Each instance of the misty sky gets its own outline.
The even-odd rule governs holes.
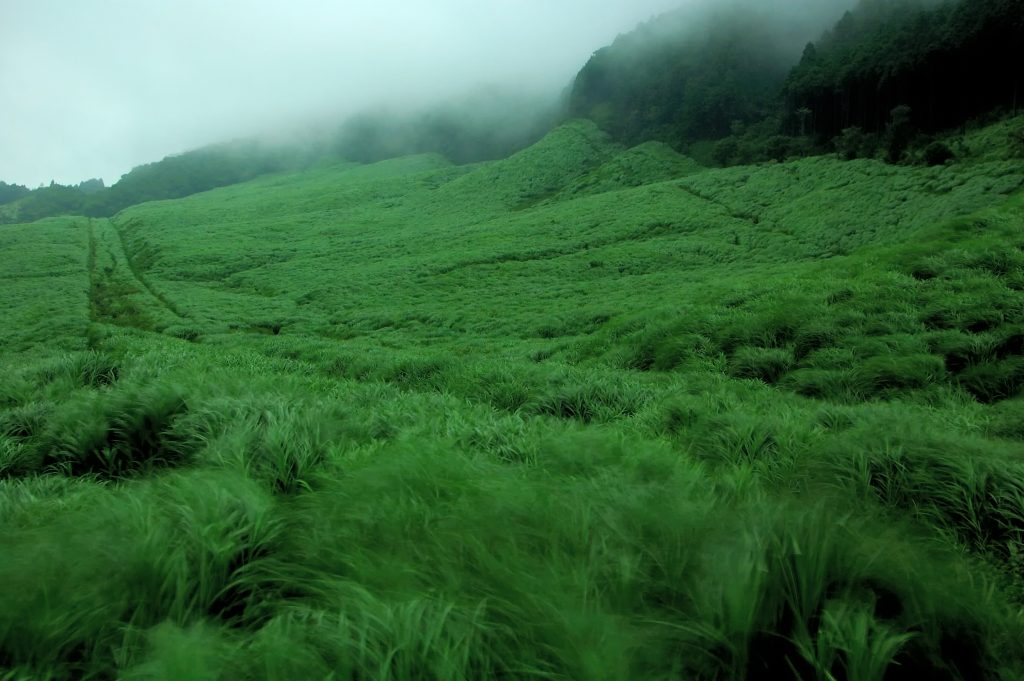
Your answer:
[[[522,86],[554,92],[563,88],[592,53],[638,23],[689,0],[165,0],[0,0],[0,180],[34,186],[54,180],[68,184],[99,176],[110,185],[133,166],[208,143],[280,128],[342,120],[345,115],[381,104],[415,107],[461,94],[480,84]]]

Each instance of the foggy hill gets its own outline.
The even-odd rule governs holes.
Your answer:
[[[333,135],[329,146],[339,157],[360,162],[375,162],[383,159],[422,153],[439,153],[455,163],[462,164],[504,158],[536,142],[564,116],[564,104],[559,97],[500,87],[479,87],[463,96],[411,113],[385,109],[368,111],[346,120]]]
[[[28,222],[55,215],[72,214],[106,218],[129,206],[148,201],[178,198],[251,179],[260,175],[304,168],[319,163],[349,160],[364,163],[415,154],[436,153],[461,164],[506,157],[541,139],[564,115],[564,105],[558,98],[493,87],[476,89],[465,96],[412,113],[387,110],[371,110],[345,120],[333,130],[307,132],[282,130],[276,137],[245,139],[202,147],[133,168],[109,188],[84,183],[72,186],[54,184],[34,190],[16,185],[0,185],[0,223]]]
[[[630,144],[655,138],[681,148],[696,140],[721,138],[729,134],[734,122],[747,124],[759,121],[771,112],[779,90],[790,68],[797,63],[804,44],[830,26],[849,5],[849,0],[835,0],[810,4],[731,1],[684,7],[656,18],[621,36],[611,45],[597,51],[576,77],[569,106],[573,115],[590,117],[619,140]]]
[[[589,117],[620,141],[661,140],[680,150],[704,149],[704,158],[725,165],[828,151],[845,128],[855,131],[838,143],[845,149],[855,143],[854,155],[885,153],[892,161],[900,161],[917,133],[933,134],[995,111],[1014,112],[1021,102],[1021,69],[1011,65],[1019,62],[1018,46],[1024,42],[1024,5],[1018,0],[862,0],[844,13],[849,3],[820,3],[811,14],[788,11],[785,5],[741,2],[710,6],[702,11],[687,8],[658,17],[597,52],[575,79],[570,108],[573,115]],[[712,155],[705,144],[720,141]],[[905,107],[895,120],[892,113],[897,107]]]
[[[348,119],[331,132],[308,135],[302,143],[249,140],[204,147],[135,168],[110,187],[52,185],[35,190],[6,184],[0,187],[0,223],[24,222],[61,214],[109,216],[140,202],[181,197],[263,175],[340,159],[367,163],[411,154],[438,153],[458,164],[503,158],[535,142],[567,115],[592,119],[617,142],[629,145],[658,140],[707,164],[732,165],[838,150],[848,158],[883,155],[893,162],[912,160],[942,163],[953,151],[936,148],[928,158],[924,153],[934,134],[994,111],[1012,111],[1019,105],[1021,70],[1007,67],[1016,60],[1015,46],[1024,42],[1022,0],[863,0],[844,14],[850,0],[834,0],[800,8],[739,1],[688,6],[655,18],[594,53],[575,78],[566,100],[499,88],[479,88],[463,97],[413,113],[374,109]]]

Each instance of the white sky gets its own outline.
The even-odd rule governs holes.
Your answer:
[[[341,120],[350,113],[382,104],[414,107],[457,96],[479,84],[528,87],[533,90],[561,91],[594,51],[653,16],[690,0],[211,0],[0,0],[0,180],[34,186],[54,180],[65,185],[100,176],[110,185],[133,166],[209,143],[276,129]]]

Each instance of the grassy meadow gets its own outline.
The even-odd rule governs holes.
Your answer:
[[[1,228],[0,423],[0,680],[469,679],[659,680],[800,679],[835,681],[1021,679],[1024,672],[1024,164],[1003,154],[1002,141],[1017,119],[968,136],[969,153],[945,167],[913,167],[827,157],[709,170],[655,142],[623,150],[588,123],[571,122],[509,159],[461,167],[432,154],[274,175],[177,200],[141,204],[108,219],[62,218]]]

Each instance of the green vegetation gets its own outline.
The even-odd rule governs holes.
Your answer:
[[[710,171],[656,143],[624,150],[588,122],[571,122],[509,159],[458,167],[431,153],[366,165],[346,163],[262,178],[177,200],[140,204],[109,219],[65,218],[0,228],[6,296],[0,373],[0,679],[850,679],[1018,679],[1024,670],[1024,167],[1004,152],[1010,123],[966,137],[970,153],[947,165],[909,166],[823,157]]]
[[[0,346],[7,352],[19,352],[41,344],[54,349],[85,350],[83,337],[88,325],[88,302],[89,284],[86,266],[91,252],[88,232],[83,228],[84,220],[58,218],[27,225],[6,226],[0,232],[0,250],[7,254],[0,275],[5,296],[0,306],[4,322],[0,330]]]

